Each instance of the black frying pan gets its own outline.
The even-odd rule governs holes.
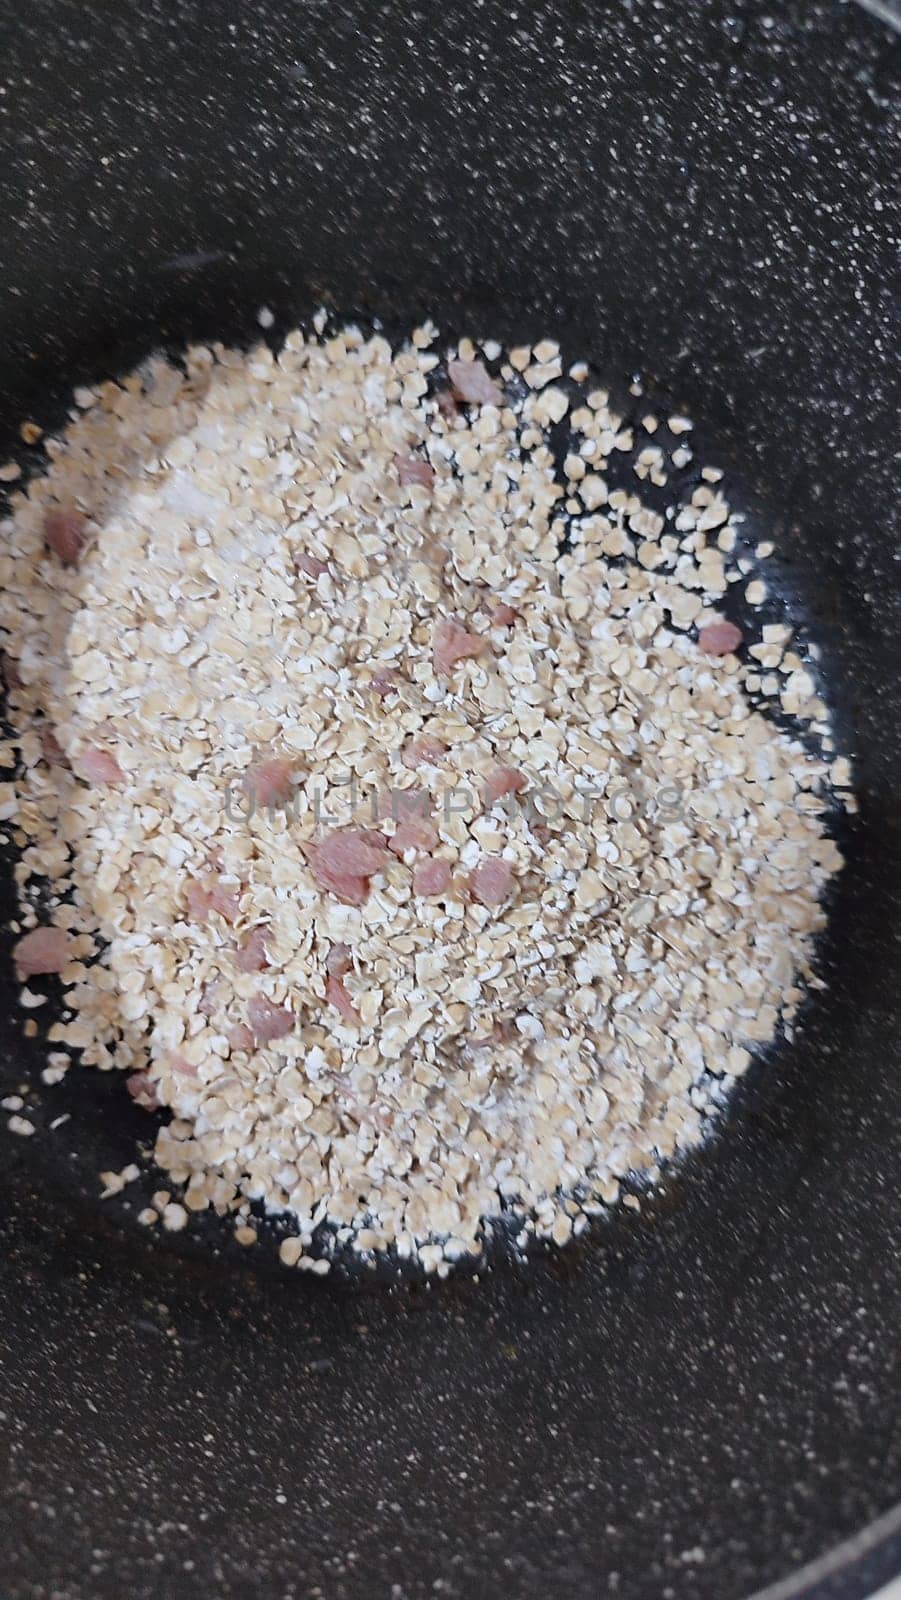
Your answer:
[[[410,0],[33,0],[2,0],[0,426],[11,448],[23,416],[58,426],[71,384],[124,369],[161,342],[200,336],[248,339],[264,302],[282,330],[320,301],[401,330],[421,316],[514,340],[550,331],[610,377],[645,373],[653,392],[699,418],[701,443],[739,478],[744,510],[778,541],[781,585],[814,619],[845,745],[855,750],[861,803],[820,958],[831,987],[808,1009],[798,1042],[774,1049],[740,1087],[723,1130],[640,1215],[618,1214],[570,1249],[497,1265],[481,1283],[323,1284],[257,1264],[210,1225],[189,1238],[150,1240],[127,1209],[98,1202],[97,1171],[126,1164],[149,1125],[110,1078],[75,1070],[57,1091],[31,1090],[39,1138],[3,1140],[0,1411],[11,1458],[1,1486],[0,1591],[6,1600],[542,1600],[738,1600],[774,1582],[768,1596],[858,1600],[901,1566],[901,1106],[899,963],[901,931],[901,590],[896,512],[899,51],[889,26],[838,0],[611,0]],[[42,1053],[24,1037],[7,959],[0,1030],[3,1093],[39,1083]]]

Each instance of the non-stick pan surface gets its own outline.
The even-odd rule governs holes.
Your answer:
[[[838,0],[737,0],[402,4],[355,0],[47,0],[27,8],[2,0],[0,423],[11,448],[23,416],[58,424],[72,383],[120,370],[166,339],[251,337],[264,302],[283,328],[320,301],[399,326],[424,316],[505,339],[552,331],[610,376],[636,373],[698,419],[706,451],[738,474],[744,508],[784,553],[779,583],[814,620],[845,746],[854,751],[861,805],[820,960],[829,982],[792,1047],[782,1043],[744,1081],[722,1132],[639,1214],[620,1214],[570,1250],[496,1268],[479,1283],[342,1286],[281,1273],[212,1238],[158,1242],[98,1197],[97,1171],[125,1164],[148,1127],[112,1080],[77,1070],[58,1091],[33,1094],[39,1137],[3,1141],[0,1411],[10,1454],[1,1489],[0,1590],[5,1600],[541,1600],[736,1600],[782,1579],[778,1594],[856,1600],[901,1565],[896,1519],[796,1582],[789,1577],[901,1499],[901,811],[897,388],[899,45],[887,27]],[[38,1082],[41,1054],[23,1035],[7,959],[0,1012],[2,1092]],[[14,909],[6,870],[3,917]]]

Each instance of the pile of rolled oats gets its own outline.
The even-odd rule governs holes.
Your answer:
[[[783,622],[747,641],[721,610],[730,584],[748,576],[716,470],[696,472],[691,494],[660,513],[640,498],[691,460],[687,421],[644,416],[638,441],[576,367],[564,377],[556,344],[509,351],[463,340],[449,357],[427,326],[397,353],[382,336],[289,334],[280,351],[193,347],[177,365],[158,357],[122,382],[80,391],[65,435],[48,441],[49,471],[13,497],[0,570],[0,609],[11,725],[0,811],[20,848],[17,962],[21,979],[60,971],[68,1010],[47,1036],[98,1068],[122,1070],[138,1102],[174,1113],[157,1135],[156,1158],[174,1186],[146,1216],[174,1228],[205,1207],[235,1214],[240,1238],[253,1240],[249,1201],[290,1218],[281,1259],[312,1267],[314,1229],[366,1253],[393,1248],[433,1269],[483,1248],[486,1220],[509,1210],[522,1228],[562,1243],[618,1192],[619,1180],[697,1142],[711,1108],[802,999],[824,886],[841,862],[823,821],[848,764],[831,760],[827,712]],[[765,696],[799,725],[791,734],[753,705]]]

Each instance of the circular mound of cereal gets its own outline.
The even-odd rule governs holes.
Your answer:
[[[282,1259],[310,1264],[307,1246],[322,1220],[362,1252],[395,1248],[433,1268],[483,1247],[485,1220],[507,1209],[560,1243],[617,1194],[624,1173],[648,1170],[699,1140],[712,1106],[801,1000],[824,886],[841,861],[825,830],[830,765],[752,705],[748,676],[788,713],[826,729],[826,711],[780,623],[752,642],[724,615],[737,537],[714,470],[661,513],[641,501],[645,480],[657,494],[690,455],[685,419],[646,417],[640,448],[603,393],[563,377],[557,348],[439,352],[428,326],[401,350],[352,328],[326,339],[291,333],[279,351],[190,348],[181,367],[156,358],[122,384],[84,391],[45,476],[16,498],[3,565],[0,622],[16,678],[10,709],[23,766],[14,786],[23,851],[21,976],[61,969],[74,1019],[50,1031],[93,1066],[124,1070],[136,1099],[175,1113],[157,1137],[156,1157],[192,1210],[237,1211],[246,1236],[248,1202],[294,1216]],[[33,910],[33,888],[51,882],[52,915]]]

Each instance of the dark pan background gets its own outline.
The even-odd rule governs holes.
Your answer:
[[[283,328],[318,302],[407,325],[422,315],[503,338],[555,332],[612,378],[638,372],[697,419],[710,456],[736,469],[753,526],[772,531],[785,558],[780,581],[814,616],[845,742],[855,752],[862,806],[821,959],[831,987],[810,1009],[801,1039],[753,1071],[733,1103],[728,1128],[640,1215],[619,1215],[578,1246],[470,1283],[343,1286],[276,1272],[213,1240],[150,1240],[124,1209],[98,1203],[97,1170],[124,1165],[148,1127],[113,1081],[76,1071],[58,1092],[30,1095],[41,1136],[0,1145],[0,1425],[11,1452],[0,1486],[0,1593],[8,1600],[541,1600],[737,1600],[834,1546],[901,1498],[901,1091],[899,1057],[901,594],[897,514],[899,52],[896,35],[841,0],[643,0],[411,4],[318,0],[0,0],[0,428],[12,447],[23,416],[58,425],[72,383],[119,371],[165,339],[249,336],[264,302]],[[853,1600],[901,1566],[901,1548],[886,1525],[866,1558],[791,1592]],[[42,1052],[22,1036],[8,959],[3,959],[0,1071],[3,1093],[38,1081]]]

